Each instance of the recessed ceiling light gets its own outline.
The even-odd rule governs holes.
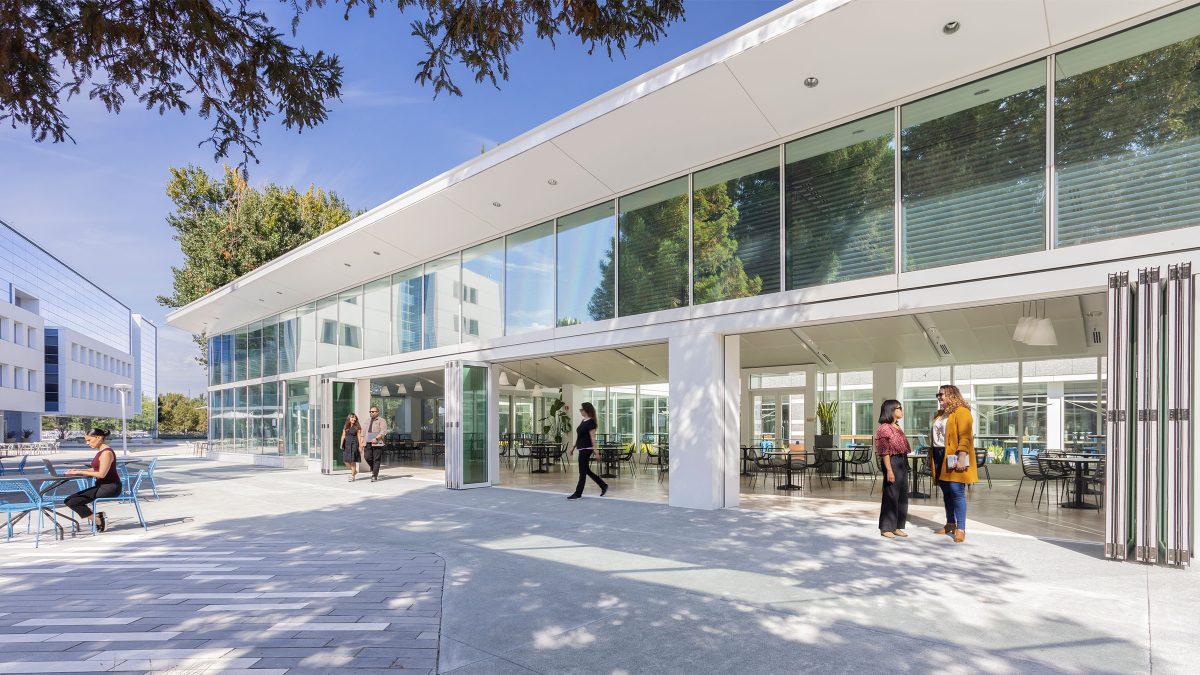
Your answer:
[[[378,256],[382,254],[378,251],[373,251],[373,254]]]
[[[344,266],[348,268],[352,267],[351,266],[351,264],[349,263],[344,263]]]
[[[558,183],[556,179],[552,178],[551,178],[547,180],[547,184],[551,186],[556,186]]]
[[[957,21],[949,21],[944,25],[942,29],[943,33],[947,35],[951,35],[957,32],[960,28],[960,23]]]
[[[493,206],[498,208],[501,207],[501,203],[497,201],[493,201],[492,204]]]
[[[852,132],[852,135],[856,135],[859,134],[864,133],[865,129],[857,129]]]
[[[805,79],[803,83],[806,87],[810,88],[814,88],[818,86],[819,82],[818,78],[810,76]]]
[[[266,301],[262,298],[259,298],[258,301],[260,302],[264,302]]]
[[[975,97],[990,92],[990,88],[985,88],[974,92]]]
[[[276,294],[279,295],[283,295],[283,292],[281,291],[276,291]]]

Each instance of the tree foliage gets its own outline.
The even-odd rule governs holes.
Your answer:
[[[205,396],[189,398],[182,394],[171,392],[159,396],[159,429],[161,433],[207,432],[208,424]]]
[[[63,101],[84,93],[117,114],[130,98],[149,110],[187,112],[194,108],[202,118],[214,120],[211,135],[201,143],[211,144],[218,160],[235,150],[242,154],[241,166],[254,156],[262,123],[279,115],[287,128],[301,131],[326,121],[330,101],[341,95],[343,70],[337,56],[291,44],[261,9],[251,9],[249,0],[110,0],[16,0],[0,4],[0,120],[28,130],[36,141],[71,139]],[[523,43],[526,30],[552,42],[565,32],[579,39],[590,53],[599,47],[611,54],[659,40],[667,25],[682,17],[684,0],[393,0],[397,10],[417,13],[411,33],[425,45],[426,57],[417,63],[416,81],[437,93],[463,94],[451,71],[460,65],[478,81],[496,85],[509,77],[508,57]],[[293,12],[291,28],[294,37],[301,16],[315,7],[341,3],[346,20],[360,6],[372,17],[382,3],[372,0],[284,0]]]
[[[311,185],[303,194],[294,188],[269,184],[260,190],[249,185],[239,173],[227,167],[220,178],[211,176],[201,168],[190,166],[181,169],[171,168],[167,191],[175,210],[166,218],[185,257],[184,267],[173,267],[173,294],[158,297],[159,304],[174,308],[181,307],[226,284],[347,221],[355,215],[337,195]],[[204,336],[195,336],[201,348],[201,363],[206,364]]]

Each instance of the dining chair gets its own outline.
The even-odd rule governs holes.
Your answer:
[[[33,512],[37,511],[38,520],[35,541],[35,549],[40,543],[40,535],[43,525],[42,499],[29,479],[0,479],[0,513],[5,513],[7,517],[6,540],[11,540],[13,533],[12,519],[14,514],[27,514],[26,519],[31,521]]]

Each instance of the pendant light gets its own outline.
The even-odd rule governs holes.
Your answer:
[[[1015,341],[1025,343],[1035,318],[1029,316],[1026,307],[1027,303],[1022,302],[1022,315],[1018,322],[1012,338]]]
[[[380,396],[386,398],[391,396],[390,388],[386,384],[380,389]]]
[[[419,378],[418,379],[414,387],[414,392],[423,392],[423,387],[421,382]]]
[[[519,391],[525,391],[526,387],[523,377],[519,377],[516,384],[515,388]]]
[[[1045,305],[1045,301],[1042,301],[1042,317],[1033,322],[1025,341],[1027,345],[1036,346],[1057,346],[1058,344],[1056,333],[1053,326],[1053,322],[1046,316]]]
[[[397,395],[407,395],[407,389],[404,383],[400,382],[397,387]]]
[[[510,386],[509,380],[505,371],[501,371],[499,378],[499,385],[505,387]]]

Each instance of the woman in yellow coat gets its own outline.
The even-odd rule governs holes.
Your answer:
[[[955,385],[942,385],[937,393],[939,408],[934,418],[932,433],[934,479],[943,492],[947,523],[935,533],[952,535],[955,542],[965,541],[966,519],[966,486],[978,481],[977,460],[974,445],[972,416],[969,406]]]

